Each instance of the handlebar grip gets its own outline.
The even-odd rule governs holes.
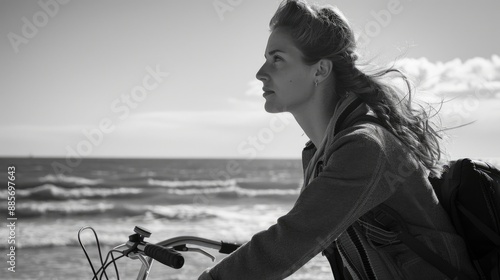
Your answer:
[[[169,266],[173,268],[178,269],[182,267],[184,263],[184,259],[182,255],[174,250],[170,249],[157,245],[149,243],[145,245],[144,252],[147,256],[151,257],[165,265]]]

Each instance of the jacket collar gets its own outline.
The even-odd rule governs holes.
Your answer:
[[[302,161],[304,172],[304,184],[303,189],[308,183],[310,179],[312,179],[315,167],[318,162],[322,160],[326,147],[330,146],[333,141],[335,136],[341,131],[348,127],[353,125],[356,119],[361,116],[365,115],[370,111],[367,105],[362,102],[354,93],[348,93],[345,98],[341,99],[335,108],[334,113],[328,125],[323,139],[319,147],[315,146],[311,140],[307,142],[302,152]]]
[[[368,107],[353,93],[349,93],[345,98],[341,99],[335,108],[334,113],[330,121],[325,134],[325,138],[332,138],[342,130],[352,125],[354,120],[363,115],[365,115],[370,111]],[[306,143],[303,151],[312,149],[316,148],[313,142],[309,140]]]

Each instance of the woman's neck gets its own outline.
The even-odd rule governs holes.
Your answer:
[[[325,98],[317,98],[295,110],[291,111],[292,114],[305,133],[317,148],[319,147],[324,137],[329,123],[333,115],[338,100],[335,98],[327,98],[330,100],[325,100]],[[335,96],[335,94],[329,93],[330,96]]]

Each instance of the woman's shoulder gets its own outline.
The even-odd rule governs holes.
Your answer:
[[[342,150],[352,154],[352,156],[367,156],[371,154],[382,154],[388,158],[407,158],[409,155],[409,149],[395,136],[385,128],[378,124],[371,122],[362,122],[349,127],[343,130],[333,137],[328,145],[325,152],[327,157],[331,156],[334,153]]]
[[[387,141],[386,138],[391,138],[391,133],[381,126],[377,124],[370,122],[364,122],[362,123],[358,123],[345,129],[334,135],[329,135],[330,143],[328,143],[328,146],[336,146],[348,144],[363,143],[376,145],[381,147],[385,145]]]

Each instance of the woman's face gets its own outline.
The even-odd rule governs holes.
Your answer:
[[[266,61],[256,74],[257,79],[263,82],[263,96],[266,100],[265,106],[265,110],[270,113],[285,112],[290,112],[298,110],[306,104],[311,98],[313,94],[315,78],[314,67],[304,64],[301,51],[295,47],[291,37],[286,29],[280,28],[276,28],[270,35],[265,52]]]

